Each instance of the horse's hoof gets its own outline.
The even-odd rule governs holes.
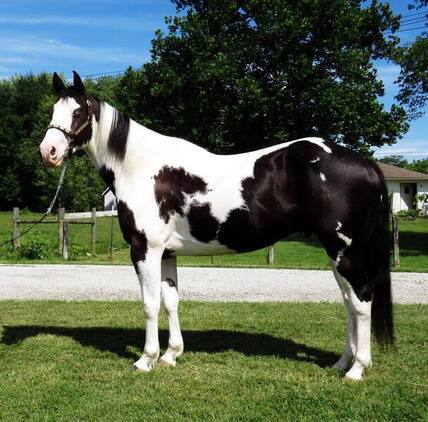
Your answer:
[[[167,359],[168,358],[161,357],[158,362],[160,366],[166,367],[170,367],[171,368],[176,366],[176,361]]]
[[[353,371],[351,368],[345,375],[344,379],[348,381],[362,381],[363,379],[363,375],[362,371]]]
[[[132,370],[137,372],[141,372],[145,373],[150,372],[152,368],[148,366],[142,366],[136,365],[135,362],[132,366]]]

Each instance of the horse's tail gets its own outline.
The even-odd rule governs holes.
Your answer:
[[[381,206],[378,221],[372,233],[367,252],[371,268],[370,273],[372,277],[373,286],[372,319],[372,326],[378,344],[383,347],[393,346],[394,342],[393,310],[392,305],[391,288],[390,265],[391,238],[389,226],[390,212],[390,207],[387,188],[383,175],[376,165],[376,169],[382,183]]]

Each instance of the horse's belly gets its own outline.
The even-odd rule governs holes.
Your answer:
[[[224,245],[220,244],[217,240],[210,241],[205,243],[189,237],[184,237],[177,233],[173,233],[166,243],[166,249],[169,250],[171,255],[180,256],[178,255],[191,256],[206,256],[215,255],[232,254],[237,253],[237,251],[230,249]]]

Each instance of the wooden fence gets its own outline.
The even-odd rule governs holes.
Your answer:
[[[117,211],[96,211],[96,208],[92,208],[91,212],[66,213],[64,208],[59,208],[56,221],[50,220],[43,220],[40,224],[58,224],[58,252],[66,261],[68,258],[69,240],[68,235],[68,224],[85,224],[90,225],[91,235],[90,247],[91,253],[94,257],[96,254],[96,225],[98,217],[114,216],[117,215]],[[20,247],[20,226],[23,224],[34,224],[39,221],[36,219],[20,219],[20,209],[16,207],[13,210],[13,247],[15,250]]]
[[[96,256],[96,221],[98,217],[117,216],[117,211],[97,211],[94,207],[90,212],[66,213],[64,208],[59,208],[58,213],[57,221],[42,221],[41,224],[58,224],[58,252],[66,261],[68,258],[68,250],[69,246],[68,231],[68,224],[86,224],[91,225],[91,255]],[[13,248],[16,250],[20,245],[20,239],[19,237],[21,224],[35,224],[38,220],[28,219],[24,220],[20,218],[20,212],[18,207],[13,208]],[[394,267],[400,267],[398,219],[395,215],[391,213],[393,248],[393,263]],[[267,248],[266,260],[268,265],[275,265],[275,245],[272,245]],[[112,248],[110,244],[110,259],[112,259]]]

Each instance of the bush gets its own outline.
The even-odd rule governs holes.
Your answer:
[[[419,216],[421,214],[421,210],[419,209],[410,209],[408,210],[402,210],[397,212],[395,216],[402,217],[415,218]]]
[[[41,259],[45,258],[51,254],[52,247],[49,241],[36,236],[29,236],[22,244],[19,250],[19,255],[21,258],[32,259]]]
[[[76,245],[72,245],[70,246],[69,247],[70,255],[73,257],[84,256],[88,254],[88,252],[86,248]]]

